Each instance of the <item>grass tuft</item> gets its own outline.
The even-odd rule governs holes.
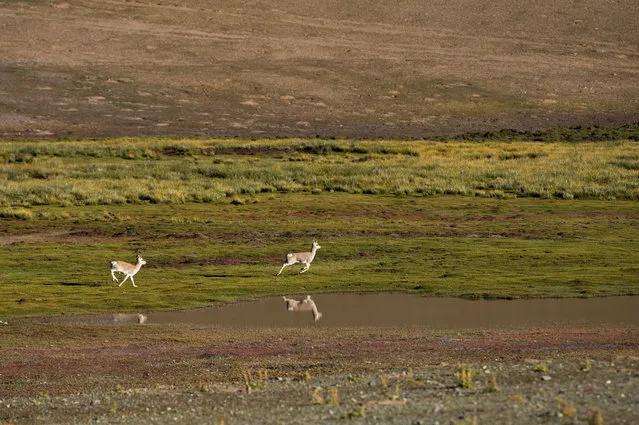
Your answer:
[[[255,371],[249,369],[242,372],[243,378],[244,378],[245,388],[248,394],[251,394],[253,390],[261,390],[265,388],[267,384],[268,376],[268,370],[264,369],[259,369]]]
[[[457,386],[462,388],[467,389],[473,388],[474,384],[473,383],[473,379],[476,373],[474,370],[464,365],[462,365],[457,368],[456,374],[456,378]]]
[[[604,423],[602,414],[601,409],[597,408],[593,408],[587,417],[587,421],[589,425],[603,425]]]
[[[562,400],[560,408],[560,412],[563,416],[572,418],[576,416],[577,412],[573,402],[569,402],[563,401]]]
[[[485,381],[484,392],[487,393],[501,392],[502,390],[500,386],[498,385],[497,381],[496,376],[492,375],[491,379],[486,379]]]

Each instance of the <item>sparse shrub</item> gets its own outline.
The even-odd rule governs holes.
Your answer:
[[[363,404],[361,404],[359,405],[349,412],[345,413],[342,417],[345,419],[360,418],[366,418],[365,407]]]
[[[547,373],[548,371],[548,366],[545,364],[540,363],[532,366],[531,370],[534,372],[539,373]]]
[[[386,378],[384,376],[380,376],[380,382],[383,390],[386,391],[388,387],[388,384]]]
[[[484,392],[489,393],[498,392],[502,392],[501,388],[498,384],[496,378],[497,377],[493,375],[490,380],[488,379],[485,380],[485,385]]]
[[[476,372],[472,369],[462,365],[458,368],[456,372],[457,386],[462,388],[469,389],[473,387],[473,378]]]
[[[264,369],[260,369],[255,371],[249,369],[243,372],[243,376],[247,393],[250,394],[254,390],[264,389],[266,386],[268,378],[268,370]]]
[[[587,418],[587,421],[589,425],[602,425],[604,424],[601,410],[598,408],[592,408]]]
[[[340,404],[339,396],[338,393],[338,389],[334,387],[335,388],[331,388],[329,393],[328,400],[327,404],[329,405],[336,406]]]
[[[570,417],[574,417],[576,414],[576,410],[573,402],[569,402],[563,401],[561,403],[560,412],[563,416]]]
[[[312,403],[322,405],[326,404],[332,406],[336,406],[340,405],[340,402],[338,393],[338,389],[335,387],[331,388],[327,397],[326,398],[321,394],[322,388],[320,387],[316,387],[313,392],[312,397]]]
[[[312,400],[313,404],[317,404],[322,405],[326,403],[325,399],[324,398],[321,394],[321,387],[316,387],[312,395]]]
[[[391,397],[392,400],[398,400],[401,398],[400,394],[399,383],[396,383],[394,392]]]

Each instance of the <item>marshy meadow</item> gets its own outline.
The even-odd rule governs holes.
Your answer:
[[[10,315],[30,315],[183,308],[293,292],[407,291],[426,295],[477,298],[579,297],[637,294],[639,167],[639,143],[634,140],[553,142],[522,140],[490,141],[395,141],[279,139],[254,140],[125,138],[101,140],[6,142],[0,145],[0,216],[2,220],[2,308]],[[137,251],[149,262],[135,279],[140,283],[133,298],[114,291],[106,264],[113,259],[133,262]],[[323,245],[309,274],[274,278],[287,252],[309,251],[313,237]]]

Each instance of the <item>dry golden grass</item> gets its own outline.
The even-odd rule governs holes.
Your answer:
[[[488,197],[514,197],[616,199],[639,199],[639,143],[630,141],[579,143],[508,142],[350,141],[346,140],[314,141],[299,139],[245,141],[208,140],[117,139],[99,142],[8,142],[0,145],[0,206],[19,208],[37,205],[107,205],[129,203],[235,202],[241,204],[251,201],[251,196],[271,192],[335,192],[428,196],[446,194]]]

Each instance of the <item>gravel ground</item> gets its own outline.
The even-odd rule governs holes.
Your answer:
[[[530,361],[513,364],[491,363],[466,367],[475,371],[472,389],[458,387],[456,373],[459,366],[445,365],[359,375],[340,375],[294,379],[273,376],[261,381],[255,377],[249,393],[247,385],[209,384],[196,388],[164,386],[72,395],[61,397],[44,396],[2,399],[3,420],[15,424],[30,423],[133,423],[138,424],[171,423],[194,424],[211,423],[240,424],[283,423],[298,424],[342,422],[349,419],[360,422],[394,424],[427,424],[476,423],[509,424],[519,423],[538,424],[598,423],[587,420],[592,411],[599,409],[604,423],[633,424],[639,422],[638,361],[623,360],[618,363],[591,360],[590,371],[584,371],[585,364],[561,361]]]
[[[0,356],[5,360],[0,369],[0,424],[75,424],[98,423],[158,424],[253,424],[274,423],[306,424],[343,422],[398,424],[639,424],[639,341],[637,329],[560,329],[492,331],[435,331],[424,329],[350,328],[328,330],[319,328],[279,329],[253,329],[69,324],[52,326],[50,322],[26,321],[0,328],[5,344],[0,345]]]

